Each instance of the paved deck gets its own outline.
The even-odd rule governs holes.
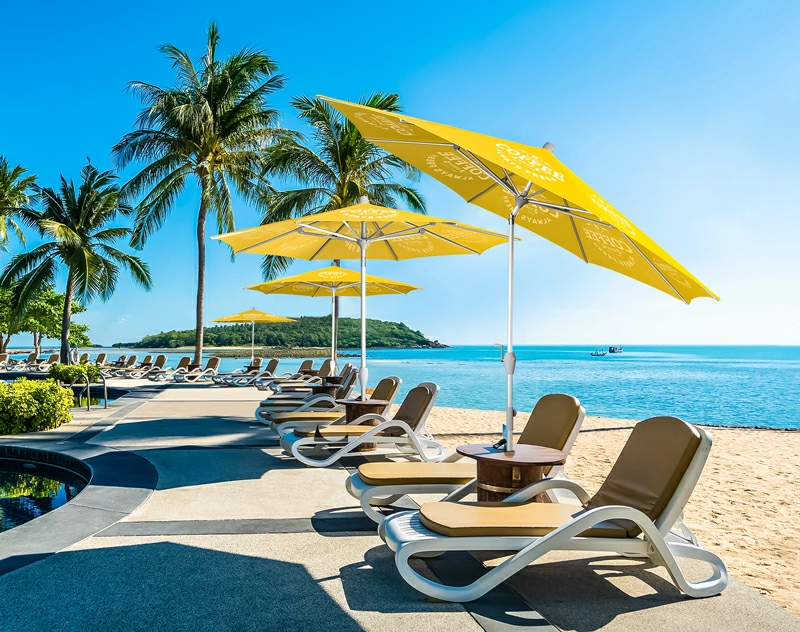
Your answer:
[[[401,630],[549,630],[548,621],[563,630],[800,630],[800,621],[735,579],[722,596],[698,601],[683,598],[660,570],[642,562],[602,556],[549,555],[479,601],[465,606],[433,602],[408,587],[399,577],[392,556],[344,488],[346,468],[310,469],[283,455],[252,416],[259,394],[253,389],[197,386],[153,387],[149,383],[133,397],[122,398],[110,409],[80,414],[73,423],[48,433],[3,439],[0,443],[62,451],[90,461],[98,480],[67,506],[0,536],[0,630]],[[474,556],[450,554],[418,564],[420,571],[450,582],[465,582],[484,568]],[[74,518],[55,541],[40,527],[58,523],[69,511]],[[43,554],[30,557],[24,548],[40,536]]]

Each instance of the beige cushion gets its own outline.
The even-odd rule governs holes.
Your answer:
[[[427,528],[446,536],[454,537],[477,536],[508,536],[541,537],[566,524],[584,510],[574,505],[551,503],[461,503],[439,502],[437,503],[424,503],[420,509],[420,519]],[[586,537],[626,537],[626,532],[624,528],[608,523],[602,523],[580,534]]]
[[[344,413],[340,412],[316,411],[304,411],[302,412],[285,412],[281,413],[277,412],[274,413],[262,412],[261,416],[277,424],[289,422],[300,422],[335,421],[343,417]]]
[[[657,417],[640,422],[635,427],[612,469],[599,490],[590,500],[587,509],[611,505],[622,505],[639,509],[655,522],[674,494],[701,442],[701,436],[696,429],[682,420],[672,417]],[[640,533],[639,527],[630,521],[621,520],[616,522],[625,528],[630,536],[634,537]]]
[[[376,486],[387,485],[451,484],[456,485],[464,484],[477,477],[477,463],[471,459],[451,463],[409,462],[389,463],[385,462],[361,464],[358,469],[360,478],[367,484]]]

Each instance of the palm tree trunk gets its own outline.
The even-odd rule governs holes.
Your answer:
[[[198,215],[197,233],[198,253],[198,274],[196,308],[196,326],[195,345],[194,364],[202,364],[203,343],[204,303],[205,275],[205,239],[206,219],[207,211],[205,201],[205,191],[203,191]]]
[[[71,314],[71,305],[73,294],[73,274],[71,270],[68,274],[67,281],[62,319],[61,343],[60,360],[62,364],[70,364],[69,341]]]

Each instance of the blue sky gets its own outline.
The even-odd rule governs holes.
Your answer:
[[[408,114],[538,146],[550,140],[561,159],[723,298],[719,303],[701,298],[688,307],[666,295],[604,269],[590,266],[525,230],[517,252],[516,339],[520,344],[800,344],[800,257],[797,253],[800,187],[800,6],[795,2],[627,2],[363,3],[198,2],[139,2],[135,5],[47,2],[36,17],[19,2],[4,9],[0,40],[5,76],[0,88],[0,154],[36,173],[44,185],[54,184],[60,172],[75,178],[88,155],[99,167],[109,167],[109,148],[130,128],[140,105],[123,87],[133,79],[167,85],[172,77],[169,65],[156,46],[169,42],[199,56],[210,19],[220,24],[222,54],[247,46],[267,49],[290,80],[274,102],[284,111],[283,125],[302,130],[286,103],[296,94],[322,94],[350,100],[376,90],[399,92]],[[369,301],[369,316],[403,321],[431,337],[453,344],[493,343],[505,339],[505,249],[498,247],[481,256],[370,263],[369,272],[426,287],[404,298],[382,297]],[[156,288],[147,294],[126,280],[110,303],[95,303],[78,319],[89,324],[95,341],[109,343],[194,325],[196,195],[192,190],[179,200],[164,230],[149,242],[142,254],[152,268]],[[259,280],[259,257],[242,255],[232,264],[223,245],[208,242],[207,320],[254,306],[283,315],[329,314],[328,300],[265,296],[240,289]],[[431,213],[505,231],[502,219],[467,204],[441,184],[426,177],[420,183]],[[240,203],[235,210],[237,228],[255,225],[258,213]],[[357,299],[344,300],[344,315],[357,315]],[[298,261],[293,274],[316,266]]]

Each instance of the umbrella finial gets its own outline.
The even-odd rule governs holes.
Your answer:
[[[555,148],[554,144],[548,141],[543,146],[543,148],[553,153],[554,153]]]
[[[361,203],[365,204],[369,203],[369,199],[367,195],[361,195],[359,199],[359,203]]]

